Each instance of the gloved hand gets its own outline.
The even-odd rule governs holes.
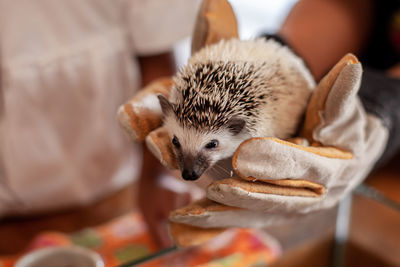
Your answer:
[[[365,112],[357,96],[361,78],[361,65],[353,55],[347,55],[334,67],[318,85],[310,101],[300,136],[287,141],[271,138],[254,138],[246,141],[239,146],[233,158],[232,164],[238,176],[213,182],[207,189],[207,198],[175,211],[170,216],[170,228],[172,236],[179,245],[192,245],[200,243],[223,231],[225,227],[260,227],[294,219],[308,213],[333,206],[348,192],[363,180],[371,169],[385,147],[388,134],[387,130],[378,118]],[[168,98],[171,81],[161,80],[151,84],[132,100],[120,108],[118,116],[121,124],[134,140],[142,141],[146,139],[147,146],[165,166],[173,168],[177,166],[173,153],[171,141],[165,129],[161,127],[161,111],[155,94],[160,93]],[[204,17],[210,20],[219,16],[211,16],[209,11],[215,9],[213,5],[225,5],[224,1],[205,1]],[[209,32],[202,40],[222,32],[218,29]],[[204,25],[219,26],[209,22]],[[223,34],[228,31],[221,26]],[[208,27],[200,32],[207,32]]]
[[[207,187],[207,200],[202,200],[172,213],[170,217],[171,225],[171,232],[178,244],[185,245],[200,243],[227,227],[261,227],[297,218],[303,214],[332,207],[347,193],[362,181],[372,168],[384,149],[388,134],[380,119],[365,112],[357,96],[357,92],[360,86],[362,69],[360,64],[354,56],[347,55],[321,80],[312,96],[308,106],[301,136],[287,141],[267,137],[250,139],[241,144],[234,155],[232,164],[239,177],[215,181]],[[161,126],[146,137],[148,145],[164,164],[172,168],[176,166],[169,138]],[[155,84],[143,92],[153,92]],[[208,228],[204,230],[195,227]],[[131,104],[134,109],[136,104]],[[135,135],[143,136],[143,133]]]
[[[380,119],[365,112],[357,96],[357,92],[360,86],[362,69],[360,64],[354,56],[347,55],[321,80],[310,100],[301,137],[286,141],[274,138],[253,138],[241,143],[233,158],[233,167],[240,178],[230,178],[214,182],[207,189],[207,198],[215,202],[201,202],[173,212],[170,217],[171,221],[205,228],[226,227],[254,227],[266,226],[286,220],[292,219],[307,213],[331,207],[363,180],[372,168],[385,148],[388,134]],[[228,205],[225,207],[217,206],[216,202]]]

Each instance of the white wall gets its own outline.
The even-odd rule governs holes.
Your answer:
[[[263,33],[273,33],[277,31],[293,5],[298,1],[296,0],[229,0],[233,8],[237,18],[239,26],[239,32],[241,39],[248,39],[256,37]],[[190,38],[186,38],[186,39],[178,43],[174,49],[177,66],[179,67],[185,64],[190,54]]]

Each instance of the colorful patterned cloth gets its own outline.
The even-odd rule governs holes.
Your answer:
[[[146,226],[140,214],[136,213],[132,213],[121,217],[103,225],[93,228],[88,228],[72,234],[67,234],[56,232],[46,232],[42,233],[33,239],[26,251],[18,255],[7,257],[0,257],[0,267],[11,267],[23,255],[36,249],[51,246],[67,246],[76,245],[92,249],[101,255],[104,261],[106,266],[116,266],[139,259],[157,252],[157,247],[147,230]],[[146,267],[165,266],[201,266],[206,267],[229,266],[264,266],[274,260],[280,253],[279,246],[271,239],[263,233],[242,229],[226,231],[225,233],[207,244],[196,248],[180,250],[170,253],[165,256],[141,265]]]

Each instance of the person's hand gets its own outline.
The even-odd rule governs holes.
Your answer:
[[[231,206],[246,207],[252,206],[255,210],[295,212],[306,213],[310,211],[327,208],[335,205],[344,194],[348,192],[361,182],[370,171],[385,148],[387,137],[387,131],[381,120],[374,116],[366,113],[357,95],[361,80],[362,69],[360,64],[354,56],[348,55],[322,80],[314,93],[307,110],[306,119],[301,138],[294,139],[299,145],[273,138],[254,138],[242,143],[236,152],[233,161],[233,166],[240,177],[250,181],[263,181],[273,184],[292,187],[296,189],[306,188],[314,193],[313,197],[307,197],[295,198],[287,197],[283,199],[275,195],[261,197],[263,205],[251,205],[241,200],[241,195],[238,191],[215,185],[208,188],[208,198]],[[220,192],[224,192],[223,199]]]

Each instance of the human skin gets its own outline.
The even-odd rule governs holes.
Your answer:
[[[343,0],[300,0],[293,8],[282,25],[279,33],[305,61],[316,79],[317,80],[321,79],[326,72],[347,53],[359,54],[368,37],[372,22],[373,0],[355,0],[351,1]]]

